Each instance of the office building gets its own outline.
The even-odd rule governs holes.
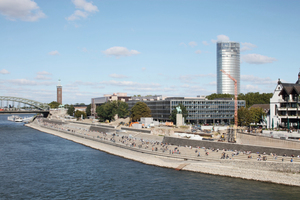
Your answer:
[[[211,100],[209,100],[202,96],[196,97],[165,97],[158,95],[160,96],[134,97],[133,97],[127,102],[130,110],[137,102],[141,101],[147,104],[151,111],[151,115],[154,120],[161,121],[170,121],[170,116],[174,108],[180,104],[184,105],[188,111],[188,115],[185,121],[191,123],[199,124],[214,123],[218,123],[222,124],[226,123],[230,123],[234,121],[234,100],[230,98],[226,98]],[[238,100],[238,108],[245,107],[245,100]]]
[[[239,95],[240,91],[240,44],[236,42],[217,42],[217,93],[220,94],[233,94],[233,96],[235,92],[234,81],[232,80],[225,74],[220,71],[221,69],[230,74],[233,78],[237,80],[237,91]]]

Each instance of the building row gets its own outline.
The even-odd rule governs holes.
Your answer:
[[[92,116],[96,117],[96,107],[101,105],[109,101],[118,100],[128,103],[129,110],[138,102],[145,102],[150,109],[153,119],[159,121],[170,121],[170,117],[173,109],[180,104],[186,107],[188,114],[185,120],[190,123],[200,124],[213,123],[217,123],[224,124],[233,122],[234,118],[234,100],[230,98],[224,98],[220,99],[208,100],[205,96],[191,97],[165,97],[161,95],[151,96],[131,97],[124,93],[115,93],[112,95],[105,95],[102,97],[92,98],[91,103],[91,110]],[[246,106],[244,100],[238,100],[238,108]]]

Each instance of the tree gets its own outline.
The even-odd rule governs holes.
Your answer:
[[[234,98],[234,95],[230,94],[218,94],[214,93],[205,97],[209,100],[213,100],[217,98]]]
[[[131,109],[131,117],[132,121],[136,121],[140,120],[141,117],[151,117],[151,111],[149,107],[148,107],[146,103],[142,102],[137,102]]]
[[[51,106],[49,107],[52,108],[58,108],[60,104],[61,103],[55,102],[57,101],[53,101],[47,105]]]
[[[120,118],[124,118],[128,116],[129,112],[128,108],[128,104],[125,102],[119,101],[117,102],[118,108],[117,113]]]
[[[238,95],[238,100],[245,100],[246,102],[246,107],[248,108],[252,106],[254,104],[270,104],[270,99],[273,95],[273,93],[264,93],[260,94],[259,92],[253,93],[254,92],[250,92],[246,94],[242,94],[242,93]]]
[[[251,122],[256,124],[261,122],[263,120],[262,117],[266,115],[262,108],[258,107],[253,107],[249,109],[251,117]]]
[[[241,126],[249,126],[252,120],[252,117],[250,112],[248,108],[242,107],[238,109],[238,125]]]
[[[111,101],[113,102],[108,102],[99,106],[96,108],[96,112],[101,121],[110,120],[114,119],[115,116],[117,113],[120,118],[127,117],[129,113],[128,110],[128,105],[126,102],[118,101]]]
[[[83,118],[86,118],[86,113],[82,111],[76,110],[75,112],[75,116],[77,119],[77,120],[82,117],[80,116],[83,116]]]
[[[73,116],[75,109],[73,105],[69,106],[69,107],[67,111],[67,114],[71,116]]]
[[[89,104],[86,109],[86,114],[87,116],[91,116],[91,104]]]
[[[171,121],[176,124],[176,117],[177,111],[176,107],[179,106],[180,106],[180,107],[182,111],[182,115],[184,118],[185,120],[188,115],[188,112],[185,106],[181,104],[178,104],[177,106],[173,108],[170,118]]]

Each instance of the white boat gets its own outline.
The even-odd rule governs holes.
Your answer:
[[[15,121],[14,120],[16,116],[12,115],[13,116],[8,116],[7,120],[11,121]]]
[[[20,117],[15,117],[14,121],[17,122],[22,122],[24,120]]]
[[[24,117],[23,120],[23,122],[28,122],[33,120],[33,117]]]

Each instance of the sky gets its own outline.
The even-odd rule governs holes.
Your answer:
[[[56,100],[56,86],[60,78],[63,89],[63,104],[90,103],[92,98],[124,91],[129,95],[153,95],[194,97],[216,93],[216,41],[232,41],[239,42],[241,46],[241,93],[255,92],[266,93],[273,93],[279,77],[284,82],[296,82],[300,68],[299,54],[300,40],[300,1],[294,0],[242,0],[123,0],[0,0],[0,96],[9,96],[26,98],[46,103]]]

